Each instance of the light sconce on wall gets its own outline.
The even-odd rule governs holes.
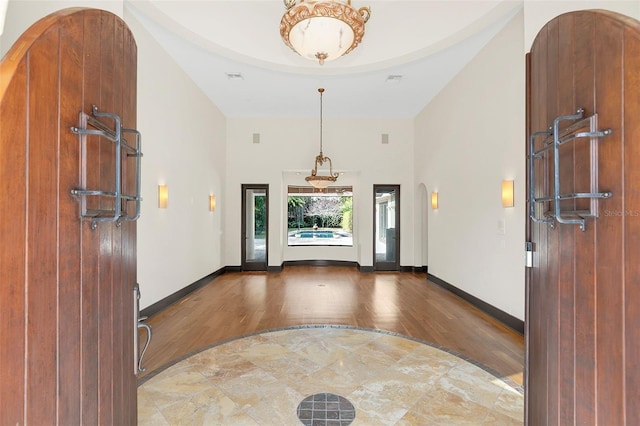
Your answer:
[[[209,210],[210,212],[214,212],[216,207],[216,199],[215,195],[209,195]]]
[[[438,209],[438,192],[432,192],[431,197],[431,206],[433,210]]]
[[[510,207],[514,207],[514,180],[502,180],[502,205],[506,208]]]
[[[167,185],[158,185],[158,208],[164,209],[167,208],[168,202],[168,190]]]

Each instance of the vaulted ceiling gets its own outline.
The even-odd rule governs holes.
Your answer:
[[[362,43],[348,55],[322,65],[299,56],[284,44],[279,33],[280,20],[286,9],[283,2],[278,0],[199,0],[193,1],[171,0],[125,0],[125,8],[144,26],[227,117],[304,117],[317,116],[319,109],[318,86],[326,89],[323,99],[324,115],[328,117],[399,118],[413,118],[478,52],[522,7],[522,1],[504,0],[433,0],[351,0],[355,9],[366,6],[372,10]]]

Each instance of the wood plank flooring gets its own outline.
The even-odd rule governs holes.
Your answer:
[[[282,327],[315,324],[335,324],[390,331],[443,346],[475,360],[522,385],[524,364],[524,337],[453,294],[426,280],[426,274],[388,272],[360,273],[355,267],[323,266],[289,266],[279,273],[251,272],[227,273],[148,319],[153,329],[153,339],[144,359],[145,372],[139,375],[142,379],[164,365],[218,342],[242,335]]]

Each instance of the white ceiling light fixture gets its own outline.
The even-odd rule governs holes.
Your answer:
[[[367,7],[362,7],[357,10],[351,6],[351,0],[347,0],[346,3],[335,0],[315,1],[295,0],[283,0],[287,9],[281,20],[280,31],[283,41],[296,52],[307,59],[318,60],[321,66],[326,61],[334,60],[354,49],[362,40],[365,30],[365,24],[369,19],[371,10]]]
[[[337,180],[339,173],[333,173],[332,168],[332,163],[330,158],[323,155],[322,146],[323,148],[322,141],[322,97],[324,90],[322,87],[317,90],[320,94],[320,152],[318,156],[316,156],[314,168],[311,172],[311,175],[304,179],[317,189],[323,189],[328,187],[329,185]],[[318,175],[318,165],[322,166],[325,162],[329,162],[329,175]]]

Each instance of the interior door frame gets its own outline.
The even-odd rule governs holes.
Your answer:
[[[373,241],[373,267],[374,271],[400,271],[400,199],[400,184],[374,184],[372,196],[373,208],[372,214],[373,218],[373,231],[372,235]],[[383,190],[393,190],[395,194],[395,261],[378,261],[376,254],[377,223],[376,212],[376,193]]]
[[[268,267],[269,228],[269,184],[241,184],[241,191],[242,207],[241,214],[242,218],[241,223],[241,269],[244,271],[267,271]],[[265,256],[264,261],[247,261],[247,255],[246,244],[247,234],[246,230],[247,224],[246,219],[247,199],[246,194],[247,190],[265,190],[265,202]]]

